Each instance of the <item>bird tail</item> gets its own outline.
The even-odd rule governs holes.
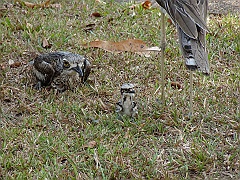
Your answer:
[[[179,27],[178,26],[179,40],[181,50],[186,62],[185,62],[188,69],[193,70],[198,70],[207,75],[209,75],[209,68],[208,55],[207,53],[205,43],[206,45],[205,38],[206,32],[202,29],[199,28],[198,31],[198,38],[196,39],[194,39],[185,34],[181,28]]]

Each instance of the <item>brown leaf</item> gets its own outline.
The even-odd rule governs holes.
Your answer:
[[[43,48],[47,48],[45,49],[51,48],[52,45],[48,43],[48,41],[44,36],[43,40],[42,45]]]
[[[36,5],[36,4],[28,2],[23,2],[24,5],[30,8],[34,8]]]
[[[171,87],[175,88],[182,89],[182,84],[181,86],[180,82],[171,82]]]
[[[136,39],[127,39],[129,40],[125,40],[118,42],[104,41],[96,40],[98,41],[93,41],[89,43],[81,45],[84,47],[94,47],[101,48],[107,51],[112,52],[118,53],[127,51],[136,53],[140,55],[145,55],[143,56],[149,57],[151,51],[159,51],[161,50],[157,47],[147,47],[147,46],[142,40]]]
[[[50,0],[46,0],[46,1],[38,5],[41,7],[49,7],[50,3]]]
[[[97,145],[96,141],[91,141],[87,143],[88,144],[83,145],[83,148],[93,148]]]
[[[91,16],[96,17],[102,17],[102,15],[100,13],[96,12],[95,12],[91,14]]]
[[[151,7],[151,2],[149,1],[144,1],[146,2],[142,3],[142,7],[145,9],[150,9]]]
[[[171,19],[169,18],[168,17],[167,21],[171,26],[173,24]]]
[[[14,62],[14,63],[10,65],[10,68],[16,68],[21,66],[21,62],[17,61],[18,62]]]
[[[21,62],[17,61],[16,62],[13,60],[9,59],[8,63],[10,66],[10,68],[16,68],[20,66],[21,66]]]
[[[4,64],[2,64],[4,63],[0,64],[0,70],[4,70],[6,68]]]
[[[43,2],[38,4],[39,3],[34,3],[18,0],[16,0],[20,3],[21,3],[30,8],[36,8],[34,7],[41,8],[51,7],[54,8],[59,8],[62,6],[59,4],[52,4],[51,6],[50,1],[52,0],[47,0]]]

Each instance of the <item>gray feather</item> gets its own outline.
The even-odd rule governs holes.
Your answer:
[[[206,74],[209,74],[209,66],[208,57],[206,49],[206,32],[208,29],[206,23],[207,12],[208,4],[208,0],[156,0],[159,4],[165,10],[176,25],[178,30],[179,37],[179,41],[182,53],[185,58],[187,67],[194,70],[197,69],[201,71]]]

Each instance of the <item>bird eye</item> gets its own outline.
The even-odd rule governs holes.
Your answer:
[[[69,68],[70,66],[69,62],[67,61],[63,61],[63,67],[65,68]]]

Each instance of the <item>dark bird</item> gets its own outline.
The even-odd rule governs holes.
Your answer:
[[[190,73],[190,115],[192,112],[192,70],[198,70],[202,72],[207,75],[209,74],[209,67],[208,56],[206,48],[206,39],[205,37],[208,30],[206,22],[208,5],[208,0],[156,0],[162,8],[163,13],[167,13],[170,17],[172,21],[176,26],[178,31],[180,47],[185,60],[186,67],[191,70]],[[164,52],[165,46],[162,39],[162,46],[164,46]],[[164,31],[164,23],[162,23],[163,26],[162,31]],[[162,13],[162,19],[164,19],[164,15]],[[164,22],[164,20],[161,21]],[[164,90],[161,91],[164,92]]]
[[[70,89],[72,79],[76,78],[76,74],[81,79],[82,83],[86,81],[90,73],[91,69],[91,65],[89,61],[83,56],[69,52],[60,51],[58,52],[53,52],[45,54],[42,54],[38,56],[29,63],[33,65],[33,73],[35,76],[37,80],[37,84],[35,86],[36,89],[39,90],[44,86],[51,86],[55,88],[59,91],[61,92]]]
[[[135,96],[135,94],[134,85],[130,83],[126,83],[122,85],[121,88],[120,93],[121,91],[121,99],[116,104],[116,111],[120,116],[126,115],[132,117],[132,118],[135,117],[138,112],[137,105],[135,101],[134,102]]]

